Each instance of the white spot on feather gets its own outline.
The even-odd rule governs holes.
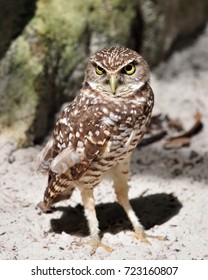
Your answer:
[[[80,136],[80,132],[77,131],[76,133],[76,137],[79,138]]]
[[[118,119],[118,115],[113,114],[115,113],[110,112],[109,116],[113,121],[117,121]]]
[[[114,121],[110,118],[108,117],[104,117],[103,116],[102,121],[103,124],[108,126],[109,125],[115,125]]]
[[[84,145],[82,141],[78,141],[77,143],[77,147],[82,148],[83,148]]]
[[[106,130],[104,130],[104,134],[107,136],[111,135],[110,134],[110,132]]]
[[[59,133],[59,138],[63,138],[63,133],[62,135],[61,129]]]
[[[63,150],[65,147],[66,149],[66,144],[64,142],[62,145]]]
[[[133,132],[131,133],[129,138],[125,144],[124,146],[127,147],[129,146],[132,140],[135,136],[136,131],[135,133],[135,131],[131,131]]]
[[[90,131],[89,130],[88,134],[91,138],[93,135],[94,134]]]
[[[73,112],[74,115],[77,115],[78,114],[78,110],[76,108]]]
[[[67,125],[67,121],[66,118],[64,118],[60,120],[60,123]]]
[[[102,109],[103,113],[108,114],[109,112],[107,108],[104,108]]]
[[[62,149],[62,145],[59,143],[58,142],[57,147],[60,149]]]

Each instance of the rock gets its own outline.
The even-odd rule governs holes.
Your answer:
[[[54,117],[63,102],[69,101],[74,97],[82,82],[86,61],[90,54],[105,46],[114,45],[125,45],[134,49],[143,54],[151,66],[155,65],[167,56],[176,42],[182,41],[196,33],[197,30],[203,27],[207,19],[207,0],[196,1],[192,0],[158,1],[149,0],[145,1],[136,1],[110,0],[102,1],[86,0],[83,4],[83,0],[61,0],[57,1],[53,0],[48,1],[38,0],[36,6],[35,14],[23,31],[12,43],[0,62],[0,129],[1,137],[12,137],[18,140],[19,146],[24,146],[40,142],[52,127],[54,123]],[[0,52],[5,49],[5,45],[9,45],[8,40],[14,36],[9,28],[6,41],[0,42]],[[4,22],[4,14],[0,23]],[[15,33],[20,32],[17,27]],[[14,21],[12,17],[7,20]],[[17,7],[20,0],[17,0]],[[20,3],[27,3],[25,0]]]
[[[8,1],[0,0],[0,54],[0,58],[2,58],[5,52],[8,48],[11,43],[16,37],[20,35],[25,26],[29,21],[34,14],[35,8],[35,4],[36,0],[12,0]]]
[[[55,1],[39,1],[37,4],[37,9],[34,17],[27,26],[22,34],[14,41],[1,61],[0,66],[0,127],[1,137],[8,135],[17,139],[20,146],[30,145],[35,141],[39,141],[43,138],[50,127],[52,117],[65,99],[65,95],[68,81],[70,86],[69,76],[79,67],[79,61],[83,61],[86,56],[82,46],[78,41],[84,32],[85,27],[84,20],[77,20],[76,16],[80,8],[80,2],[74,4],[65,0],[57,2]]]
[[[157,1],[152,0],[140,1],[140,8],[142,12],[143,22],[142,53],[145,56],[152,66],[156,65],[170,54],[175,48],[190,44],[190,40],[205,26],[208,18],[208,2],[205,0],[198,0],[200,1],[191,0]]]

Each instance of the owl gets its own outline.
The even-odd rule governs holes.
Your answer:
[[[132,225],[135,237],[144,242],[148,242],[147,235],[129,202],[128,195],[129,188],[128,183],[131,155],[136,146],[141,140],[150,121],[154,100],[153,92],[149,83],[150,78],[149,67],[143,58],[136,52],[128,48],[120,47],[109,47],[101,50],[92,55],[87,64],[83,86],[73,101],[63,110],[58,119],[51,137],[45,147],[38,156],[36,169],[48,172],[48,183],[41,206],[45,212],[55,203],[70,197],[74,189],[79,188],[89,229],[90,236],[84,241],[76,244],[81,245],[90,244],[92,248],[92,255],[100,246],[109,251],[113,250],[108,246],[102,243],[99,236],[99,224],[96,215],[93,191],[105,176],[111,177],[118,202],[124,209]]]

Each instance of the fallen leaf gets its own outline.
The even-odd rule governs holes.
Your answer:
[[[178,119],[170,119],[169,118],[168,123],[169,128],[174,128],[175,130],[179,132],[184,130],[183,127],[183,126],[180,120]]]
[[[165,149],[180,148],[185,146],[189,146],[190,144],[190,138],[184,137],[180,137],[178,138],[168,139],[164,144],[163,146]]]
[[[165,149],[180,148],[185,146],[189,146],[191,142],[190,137],[191,137],[196,134],[202,129],[203,125],[201,121],[201,115],[198,111],[194,116],[195,122],[192,127],[188,130],[181,133],[175,136],[169,137],[166,141],[163,146]]]
[[[175,136],[169,138],[168,140],[172,139],[176,139],[181,138],[190,137],[196,134],[202,129],[203,125],[201,121],[201,115],[198,111],[194,116],[195,122],[192,127],[188,130],[183,132],[182,133]]]

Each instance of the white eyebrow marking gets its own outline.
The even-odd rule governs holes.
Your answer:
[[[132,84],[131,87],[133,90],[137,90],[143,86],[144,84],[144,82],[140,81],[139,82]]]
[[[97,84],[93,82],[89,81],[88,83],[91,87],[91,88],[95,90],[97,88]]]

